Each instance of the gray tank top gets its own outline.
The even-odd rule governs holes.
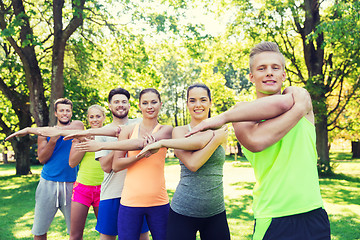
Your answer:
[[[223,147],[219,146],[205,164],[195,172],[188,170],[184,164],[179,160],[181,168],[181,173],[180,180],[171,202],[171,206],[172,210],[182,215],[203,218],[210,217],[225,211],[223,188],[223,167],[225,160],[225,151]]]

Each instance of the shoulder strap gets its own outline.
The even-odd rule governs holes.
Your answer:
[[[137,138],[138,138],[140,127],[140,123],[138,123],[134,126],[133,131],[131,135],[130,139]]]
[[[159,123],[158,123],[152,131],[152,134],[158,131],[161,126]]]

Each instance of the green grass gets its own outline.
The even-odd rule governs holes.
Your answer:
[[[335,174],[333,178],[328,178],[320,179],[320,184],[325,207],[329,215],[332,233],[332,240],[349,240],[360,239],[360,160],[349,160],[350,153],[336,153],[332,155]],[[32,239],[31,230],[34,212],[34,202],[35,190],[39,180],[39,176],[42,166],[32,166],[32,175],[24,176],[15,176],[15,164],[10,164],[6,165],[0,164],[0,216],[2,224],[0,226],[0,239],[4,240],[11,239]],[[225,196],[225,201],[229,225],[233,240],[251,239],[253,224],[253,217],[251,209],[252,199],[251,191],[255,182],[247,181],[240,181],[234,183],[229,186],[232,190],[231,194]],[[57,240],[68,239],[65,223],[60,211],[56,216],[50,228],[48,238]],[[85,231],[84,239],[98,239],[98,234],[94,229],[96,222],[92,209],[89,214]],[[227,156],[227,162],[231,164],[233,168],[250,168],[249,164],[243,157],[234,162],[233,156]],[[177,165],[179,161],[172,159],[167,159],[166,164],[167,167]],[[169,198],[173,196],[174,190],[168,190]]]

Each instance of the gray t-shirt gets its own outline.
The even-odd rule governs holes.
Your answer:
[[[223,188],[223,167],[225,160],[225,151],[223,147],[219,146],[205,164],[195,172],[190,171],[180,160],[181,170],[181,177],[171,202],[171,207],[173,211],[186,216],[204,218],[213,216],[225,211]]]
[[[101,185],[100,201],[101,200],[112,199],[116,198],[120,198],[123,188],[123,186],[127,170],[126,169],[115,173],[115,172],[112,171],[109,173],[104,172],[104,179]],[[95,136],[95,140],[99,142],[112,142],[117,141],[119,140],[115,137],[103,136]],[[112,150],[102,150],[95,153],[95,158],[99,158],[105,156],[110,153],[111,153]],[[142,120],[141,118],[136,118],[138,119],[129,119],[126,125],[136,124]],[[110,124],[107,125],[103,127],[110,127]]]

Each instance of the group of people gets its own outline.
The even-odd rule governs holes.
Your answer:
[[[323,206],[318,179],[314,119],[310,97],[305,89],[290,86],[281,92],[282,85],[285,80],[285,59],[274,42],[262,42],[252,49],[250,55],[250,80],[255,84],[257,101],[237,103],[233,108],[214,117],[209,118],[212,101],[210,89],[199,82],[187,88],[187,107],[192,120],[185,126],[173,127],[159,124],[158,115],[162,104],[159,92],[153,88],[142,89],[139,98],[139,108],[142,113],[142,119],[128,119],[130,93],[121,87],[110,91],[108,100],[113,122],[102,128],[105,117],[103,108],[95,104],[88,109],[89,129],[85,130],[82,121],[71,121],[73,103],[66,99],[60,99],[55,102],[56,127],[27,128],[13,134],[9,138],[26,134],[38,134],[38,160],[44,164],[36,194],[35,215],[33,229],[34,239],[45,239],[52,220],[58,208],[63,212],[71,239],[82,239],[89,207],[93,206],[97,221],[96,229],[100,234],[100,239],[114,239],[125,240],[149,239],[149,230],[154,240],[194,240],[198,231],[202,240],[225,240],[230,238],[223,193],[223,170],[227,132],[226,123],[232,123],[236,136],[243,148],[245,155],[253,167],[256,179],[253,196],[253,209],[255,221],[253,240],[267,239],[330,240],[330,227],[327,214]],[[170,204],[165,184],[164,167],[167,148],[173,148],[181,167],[180,180]]]

